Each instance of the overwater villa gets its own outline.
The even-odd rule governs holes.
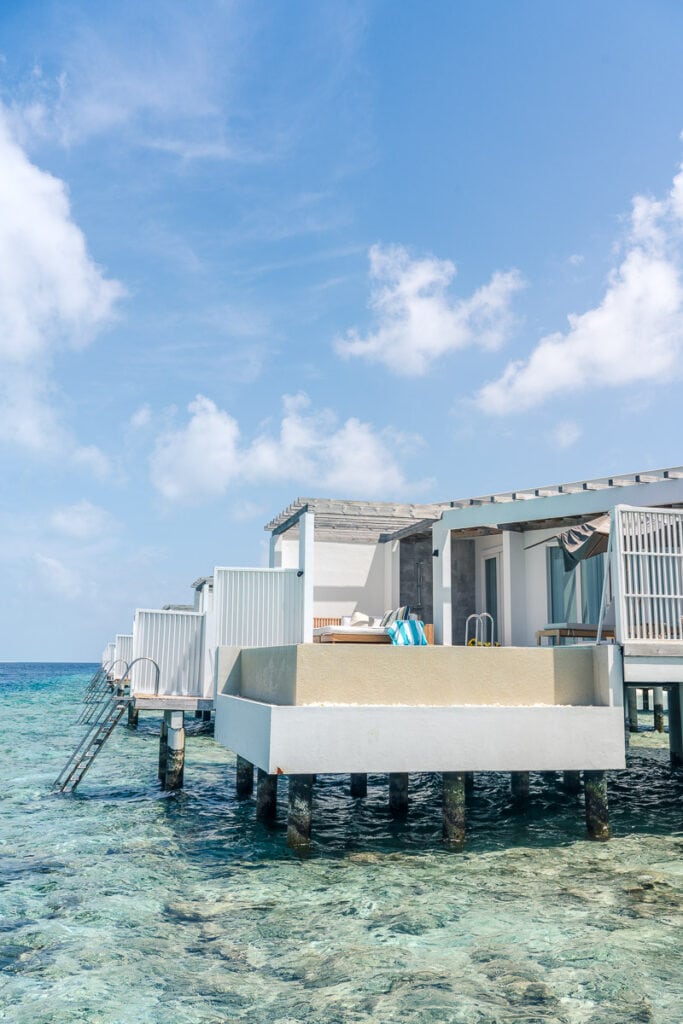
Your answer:
[[[661,727],[664,687],[668,690],[671,763],[683,764],[683,737],[680,686],[683,681],[683,471],[682,467],[426,505],[397,504],[310,498],[296,501],[266,525],[271,537],[269,568],[222,568],[194,581],[194,606],[136,611],[126,675],[129,692],[109,699],[112,707],[72,761],[76,766],[127,705],[131,724],[139,711],[163,711],[159,776],[168,789],[182,784],[186,711],[215,711],[215,739],[237,755],[237,796],[251,797],[257,768],[256,813],[264,823],[274,818],[279,777],[288,776],[289,843],[300,848],[310,843],[313,782],[318,773],[349,775],[352,796],[365,794],[368,772],[389,775],[389,808],[395,816],[407,813],[410,772],[442,773],[444,841],[458,849],[465,840],[466,790],[474,772],[510,772],[513,799],[522,805],[528,796],[530,771],[563,772],[566,787],[576,792],[583,772],[588,833],[595,838],[609,837],[606,772],[625,767],[625,710],[636,687],[654,689]],[[90,700],[123,677],[108,670],[119,653],[119,637],[103,654],[104,668],[90,690]],[[64,788],[83,775],[66,771]]]

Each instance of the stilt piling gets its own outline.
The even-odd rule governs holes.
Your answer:
[[[610,838],[610,834],[606,773],[602,771],[584,771],[585,808],[587,832],[591,839],[603,841]]]
[[[350,777],[350,795],[355,798],[363,798],[367,796],[367,773],[352,773]]]
[[[460,850],[464,847],[466,835],[466,786],[465,773],[459,772],[448,772],[443,774],[443,839],[445,844],[454,850]]]
[[[236,795],[238,800],[242,800],[248,798],[253,794],[254,782],[254,768],[253,764],[241,756],[237,755],[236,760]]]
[[[313,776],[309,775],[298,775],[289,777],[288,821],[287,840],[289,847],[301,851],[310,849],[312,808]]]
[[[256,816],[258,821],[265,824],[271,823],[276,819],[277,805],[277,775],[271,775],[259,768],[257,775],[257,797]]]
[[[397,818],[405,817],[408,812],[408,773],[390,773],[389,778],[389,811],[392,817]]]
[[[168,790],[174,790],[182,788],[184,776],[185,742],[184,713],[180,711],[168,711],[164,713],[167,730],[167,749],[164,788]]]

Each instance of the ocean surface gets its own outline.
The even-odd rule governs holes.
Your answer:
[[[629,771],[611,774],[609,793],[614,840],[604,845],[585,840],[582,798],[565,796],[557,779],[533,775],[531,808],[516,814],[508,797],[509,777],[494,774],[477,777],[465,854],[446,853],[440,845],[440,793],[436,776],[411,776],[409,820],[397,824],[388,818],[386,778],[371,776],[367,800],[351,800],[342,779],[320,776],[315,792],[313,855],[303,860],[286,849],[284,785],[277,826],[272,832],[255,823],[253,803],[234,800],[234,757],[214,743],[200,722],[189,721],[184,792],[164,794],[156,783],[159,719],[142,716],[138,733],[119,726],[74,797],[55,796],[50,785],[83,733],[77,703],[94,665],[0,665],[0,1020],[20,1024],[213,1024],[243,1020],[256,1024],[344,1024],[348,1022],[504,1024],[680,1024],[683,1020],[683,773],[670,770],[665,738],[652,733],[649,718],[631,748]]]

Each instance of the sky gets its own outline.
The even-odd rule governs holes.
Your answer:
[[[116,632],[130,632],[134,608],[192,601],[191,582],[219,565],[262,565],[268,556],[264,523],[300,495],[427,502],[681,464],[683,348],[683,5],[674,0],[450,2],[219,0],[102,4],[4,0],[0,17],[0,660],[93,660]]]

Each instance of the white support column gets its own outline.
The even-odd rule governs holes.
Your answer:
[[[314,589],[315,574],[314,557],[314,512],[304,512],[299,519],[299,569],[303,574],[303,643],[313,643]]]
[[[383,543],[385,558],[384,597],[384,610],[396,608],[400,605],[400,543],[397,539]]]
[[[269,568],[280,568],[282,564],[281,543],[281,535],[272,533],[270,538],[269,559]]]
[[[502,641],[505,646],[523,646],[528,644],[526,616],[526,594],[524,536],[523,532],[503,531],[502,570],[502,613],[503,620],[501,634]]]
[[[433,600],[435,645],[452,645],[452,606],[451,583],[451,531],[439,521],[432,527],[432,537],[433,551],[438,553],[433,559]]]

